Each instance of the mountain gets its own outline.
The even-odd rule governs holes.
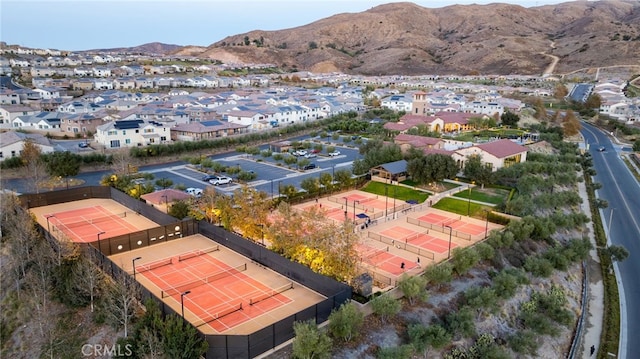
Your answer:
[[[185,48],[174,53],[221,60],[225,62],[268,63],[315,72],[341,71],[347,73],[369,75],[466,74],[541,74],[552,61],[552,55],[560,58],[554,73],[564,73],[586,67],[596,67],[616,65],[640,65],[640,1],[613,1],[578,1],[528,8],[515,5],[496,3],[485,5],[456,5],[433,9],[422,7],[412,3],[392,3],[375,7],[363,12],[338,14],[300,27],[275,31],[256,31],[230,36],[205,48]]]
[[[92,53],[97,52],[124,52],[135,53],[154,54],[158,54],[167,55],[175,52],[184,48],[184,47],[180,45],[166,44],[158,42],[153,42],[133,47],[123,48],[97,49],[82,51],[79,52],[88,52]]]

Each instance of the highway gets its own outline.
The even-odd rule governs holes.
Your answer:
[[[618,358],[631,358],[640,353],[640,341],[632,339],[640,332],[640,298],[640,234],[640,186],[620,157],[621,146],[612,143],[608,135],[597,128],[583,122],[583,128],[581,132],[589,145],[596,174],[594,181],[602,184],[602,188],[597,191],[597,196],[607,201],[609,206],[601,211],[604,227],[609,236],[609,244],[622,245],[629,251],[630,256],[622,262],[614,264],[617,272],[621,306],[621,332],[619,353]],[[597,151],[599,146],[603,146],[607,149],[602,152]]]

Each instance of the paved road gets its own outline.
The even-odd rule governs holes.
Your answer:
[[[594,181],[602,184],[602,188],[596,192],[598,197],[608,201],[609,207],[600,211],[603,219],[605,230],[609,232],[609,244],[622,245],[630,252],[629,258],[616,265],[620,292],[621,310],[621,333],[619,358],[628,358],[635,357],[640,351],[640,341],[632,339],[640,332],[640,226],[640,186],[620,157],[621,146],[612,143],[607,135],[593,126],[583,123],[582,133],[590,147],[594,165],[597,172]],[[602,152],[597,151],[598,146],[605,146],[606,151]]]

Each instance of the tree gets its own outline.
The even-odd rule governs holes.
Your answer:
[[[568,90],[566,86],[564,84],[558,83],[555,88],[554,91],[554,98],[561,100],[568,95]]]
[[[452,279],[453,266],[448,262],[444,263],[441,263],[437,265],[432,265],[427,267],[425,271],[424,275],[427,280],[429,284],[433,284],[437,289],[443,284],[451,281]]]
[[[610,245],[601,251],[606,256],[610,258],[611,262],[617,262],[624,261],[629,255],[629,251],[623,246],[614,245]]]
[[[599,94],[595,93],[592,93],[587,99],[584,104],[586,108],[591,109],[596,109],[600,108],[602,101],[602,99]]]
[[[464,274],[471,268],[477,264],[479,260],[479,256],[473,247],[468,247],[464,248],[455,248],[452,253],[452,261],[454,270],[460,275]]]
[[[115,151],[111,157],[111,168],[116,175],[119,176],[129,175],[134,166],[131,165],[133,158],[132,158],[130,150],[124,148]]]
[[[442,154],[432,154],[422,157],[424,158],[413,159],[407,163],[407,171],[413,180],[419,183],[423,184],[442,181],[445,178],[454,178],[458,171],[457,165],[452,157]]]
[[[340,339],[345,342],[349,342],[358,335],[364,321],[364,315],[353,303],[345,303],[341,305],[339,309],[332,311],[329,317],[329,333],[334,337]]]
[[[493,175],[490,167],[482,163],[482,157],[478,154],[467,156],[464,168],[464,176],[469,179],[478,183],[480,183],[483,189],[485,184],[490,182]]]
[[[633,144],[633,148],[632,146],[633,151],[638,152],[640,152],[640,139],[636,139]]]
[[[74,267],[75,273],[74,277],[79,281],[77,287],[80,293],[89,297],[90,307],[91,312],[94,313],[94,305],[95,299],[98,294],[98,290],[103,279],[103,274],[102,272],[93,261],[95,256],[89,248],[80,259],[76,266]]]
[[[155,184],[163,189],[165,189],[170,187],[173,185],[173,181],[170,179],[164,178],[160,178],[155,181]]]
[[[501,116],[501,121],[503,125],[510,127],[517,127],[518,123],[520,119],[518,115],[509,111],[505,111]]]
[[[176,359],[182,359],[199,358],[205,354],[208,348],[208,343],[200,338],[196,329],[191,325],[184,325],[186,324],[183,318],[173,313],[165,319],[162,339],[164,343],[163,347],[165,355],[169,358]]]
[[[293,357],[303,359],[316,359],[330,358],[332,345],[331,338],[325,333],[319,331],[317,326],[312,319],[304,322],[294,322],[293,326],[295,333],[295,338],[292,347]]]
[[[454,337],[458,338],[462,336],[467,337],[474,336],[476,332],[475,328],[474,317],[472,311],[468,306],[464,306],[457,311],[453,311],[448,314],[445,318],[445,324],[448,332],[452,334]]]
[[[182,219],[187,217],[189,215],[190,207],[188,203],[184,201],[180,200],[178,201],[173,202],[169,209],[168,214],[178,219]]]
[[[77,175],[79,172],[81,161],[80,156],[74,155],[68,151],[63,152],[54,152],[46,157],[47,170],[52,176],[56,176],[61,177],[66,179],[67,185],[67,189],[69,184],[68,181],[68,177]]]
[[[581,128],[581,124],[573,111],[570,108],[566,113],[563,119],[563,132],[565,136],[574,136],[578,134]]]
[[[32,192],[39,193],[40,182],[47,178],[47,168],[42,158],[41,148],[31,140],[27,140],[24,144],[20,156],[23,165],[22,168],[22,174],[26,182],[28,188],[28,192]]]
[[[381,295],[374,298],[371,302],[371,306],[374,314],[378,316],[383,323],[386,323],[388,318],[397,314],[401,309],[402,305],[400,301],[394,298],[390,294],[386,293]]]
[[[426,290],[426,278],[422,276],[409,276],[404,274],[400,280],[398,284],[399,288],[403,292],[404,296],[408,300],[410,305],[414,304],[416,300],[425,301],[427,300],[428,294]]]
[[[311,195],[314,195],[318,193],[320,188],[320,183],[318,179],[318,178],[311,177],[307,177],[302,180],[300,184],[300,187],[306,191]]]
[[[139,292],[138,285],[133,278],[126,274],[121,274],[111,285],[106,295],[106,309],[108,318],[113,326],[122,326],[124,331],[124,336],[127,337],[129,332],[129,326],[135,314],[135,306]]]

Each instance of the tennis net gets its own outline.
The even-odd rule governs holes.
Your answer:
[[[242,264],[242,265],[228,269],[223,270],[203,278],[197,278],[193,280],[189,281],[173,287],[164,289],[161,293],[161,297],[164,298],[183,293],[188,290],[204,285],[229,276],[234,275],[247,269],[247,263]]]
[[[196,257],[219,250],[219,246],[217,245],[212,247],[204,249],[200,249],[184,253],[185,254],[180,254],[178,257],[178,261],[180,262],[188,259]]]
[[[375,249],[368,251],[364,254],[364,258],[370,259],[376,257],[381,254],[389,251],[389,247],[387,245],[387,247],[380,249]]]
[[[71,221],[67,222],[66,219],[64,222],[57,218],[55,218],[55,226],[60,227],[72,228],[85,226],[94,224],[116,220],[119,220],[119,218],[124,218],[127,216],[127,212],[120,212],[122,213],[113,214],[104,216],[87,218],[82,216],[75,218]]]
[[[250,298],[249,303],[249,305],[253,305],[260,302],[273,297],[288,290],[293,289],[293,282],[289,283],[276,289],[272,289],[259,295],[254,298]]]
[[[216,320],[240,310],[244,309],[241,301],[235,304],[229,304],[225,303],[221,305],[211,308],[205,311],[207,313],[201,319],[192,323],[194,327],[199,327],[204,325],[214,320]]]
[[[145,264],[137,265],[135,268],[136,272],[140,273],[144,272],[164,266],[173,264],[173,259],[174,258],[170,257],[168,258],[162,259],[151,262]]]

